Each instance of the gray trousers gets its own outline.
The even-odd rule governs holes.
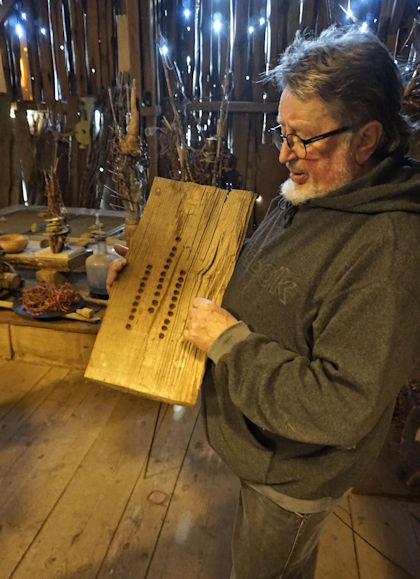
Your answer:
[[[315,571],[320,531],[333,507],[319,513],[304,514],[286,510],[247,484],[242,483],[232,542],[232,570],[231,579],[313,579]]]

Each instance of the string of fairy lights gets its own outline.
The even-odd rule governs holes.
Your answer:
[[[203,5],[192,0],[183,0],[178,15],[178,29],[183,29],[189,34],[202,34],[202,29],[207,26],[208,31],[219,41],[219,54],[220,52],[220,38],[224,35],[228,37],[230,47],[233,47],[235,40],[246,35],[251,39],[257,32],[265,35],[265,52],[266,70],[270,67],[271,23],[272,3],[277,0],[267,0],[263,10],[249,18],[244,30],[237,30],[233,15],[233,0],[219,0],[225,9],[225,17],[221,11],[214,11],[207,23],[201,23],[198,32],[195,23],[197,16],[197,6]],[[29,28],[49,42],[51,46],[51,52],[54,64],[55,81],[54,86],[56,101],[62,98],[61,89],[55,64],[56,56],[53,48],[54,40],[51,22],[43,22],[38,19],[34,22],[29,23],[27,13],[23,11],[14,11],[4,24],[5,30],[9,35],[15,33],[20,43],[20,57],[19,61],[20,75],[20,86],[24,100],[33,100],[32,93],[32,83],[34,79],[30,70],[27,39],[29,34]],[[353,23],[359,26],[362,31],[376,30],[378,23],[378,14],[381,9],[380,3],[369,0],[346,0],[337,4],[343,15],[344,22]],[[413,69],[417,68],[419,59],[413,42],[405,67],[407,74],[414,73]],[[187,55],[184,62],[179,64],[187,75],[195,75],[198,65],[193,55]],[[165,59],[176,58],[171,56],[171,47],[163,40],[158,44],[161,57]],[[61,43],[58,47],[63,53],[70,71],[71,47]],[[297,0],[299,4],[299,27],[303,24],[305,0]],[[221,84],[226,70],[225,63],[219,61],[217,66]],[[413,28],[420,20],[420,5],[414,5],[412,10],[416,10],[413,20]],[[161,16],[161,24],[165,24],[165,18],[169,18],[168,11],[164,10]],[[251,81],[250,74],[245,72],[245,81]],[[411,33],[405,41],[405,47],[412,38]],[[89,72],[95,76],[96,70],[92,67]],[[215,91],[220,90],[221,85],[212,87]],[[268,97],[263,93],[263,101]],[[200,42],[196,37],[194,42]],[[0,7],[4,2],[0,0]],[[233,50],[230,55],[231,60]]]
[[[338,7],[342,11],[345,21],[358,24],[362,31],[374,30],[378,22],[378,15],[373,13],[372,0],[348,0],[342,3],[338,3]],[[229,10],[229,17],[224,19],[223,14],[218,11],[214,12],[210,18],[209,27],[214,35],[229,34],[231,42],[240,31],[234,30],[234,24],[232,20],[232,10]],[[264,14],[258,14],[254,18],[250,18],[244,33],[251,37],[258,29],[265,28],[266,33],[269,37],[270,29],[271,5],[273,0],[267,0]],[[18,38],[21,43],[23,51],[26,46],[28,19],[26,12],[22,11],[14,14],[9,20],[9,25],[13,27]],[[195,13],[192,0],[186,0],[182,3],[179,26],[184,27],[188,33],[194,30],[193,22]],[[31,23],[31,27],[35,26],[41,36],[46,37],[52,34],[50,23],[39,22]],[[305,4],[305,0],[298,0],[300,8],[299,25],[302,25]],[[161,55],[167,56],[171,48],[166,44],[162,44],[159,48]],[[67,62],[70,57],[67,49],[63,44],[58,47],[65,52]],[[187,67],[191,67],[193,57],[187,56]],[[61,96],[58,87],[55,95],[58,100]],[[420,19],[420,4],[416,8]],[[20,68],[25,67],[25,62],[20,62]],[[95,69],[91,68],[90,73],[95,74]],[[376,11],[380,9],[375,2]],[[30,87],[26,87],[26,92],[30,91]],[[227,4],[232,0],[224,0]],[[162,16],[167,16],[167,10]],[[0,7],[4,4],[0,0]],[[51,36],[51,43],[55,42]],[[24,74],[22,80],[26,80]]]

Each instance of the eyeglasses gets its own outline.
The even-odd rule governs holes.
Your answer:
[[[344,132],[350,129],[348,126],[336,129],[308,139],[303,139],[295,134],[282,135],[281,130],[281,124],[268,130],[272,137],[273,143],[280,151],[285,140],[290,150],[294,152],[298,158],[306,158],[307,153],[306,146],[310,144]]]

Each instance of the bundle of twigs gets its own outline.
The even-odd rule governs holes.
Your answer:
[[[203,134],[196,120],[190,117],[188,111],[189,102],[184,87],[176,62],[167,54],[161,54],[167,88],[170,113],[172,120],[170,121],[167,116],[163,116],[163,126],[160,130],[160,141],[161,153],[167,160],[167,168],[170,178],[181,181],[192,181],[200,184],[217,186],[229,189],[236,182],[235,159],[226,144],[226,118],[232,86],[232,76],[228,63],[223,88],[223,93],[216,128],[216,134],[211,136]],[[187,133],[192,127],[198,132],[193,146],[191,138],[187,139]],[[161,37],[160,44],[166,44]]]
[[[58,287],[52,286],[44,282],[33,287],[25,289],[22,294],[22,308],[33,316],[37,316],[46,312],[67,312],[78,303],[81,301],[81,297],[69,283],[62,284]]]

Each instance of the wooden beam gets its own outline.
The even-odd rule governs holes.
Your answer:
[[[278,102],[263,102],[241,101],[230,101],[227,106],[227,112],[234,113],[246,112],[247,113],[268,113],[277,111],[278,107]],[[198,110],[215,112],[220,110],[221,102],[219,101],[208,101],[204,102],[196,101],[192,101],[186,106],[192,111],[200,111]]]
[[[278,101],[263,102],[241,101],[230,101],[227,108],[227,113],[251,113],[260,114],[277,112],[278,108]],[[187,104],[187,108],[191,111],[195,111],[218,112],[220,109],[221,101],[192,101]],[[158,105],[154,106],[141,106],[139,110],[140,117],[152,117],[161,115],[161,107]],[[31,101],[24,101],[20,103],[28,109],[40,108]],[[54,105],[56,109],[62,108],[66,110],[68,104],[56,101]]]
[[[87,0],[87,38],[88,46],[89,68],[88,72],[89,86],[89,90],[90,94],[97,94],[102,85],[101,64],[99,45],[98,13],[97,0]]]
[[[152,106],[156,106],[157,102],[157,67],[156,44],[154,34],[154,8],[152,0],[147,0],[142,5],[142,9],[139,14],[140,34],[142,40],[141,61],[143,74],[142,95],[141,103]],[[145,123],[145,130],[149,129],[149,134],[147,137],[147,142],[150,162],[148,171],[150,182],[158,175],[158,145],[156,132],[153,130],[157,123],[157,118],[148,118]]]
[[[13,128],[10,113],[11,98],[9,94],[3,93],[0,96],[0,155],[4,169],[0,173],[0,208],[10,205],[10,193],[12,185],[12,174],[11,165],[12,161],[11,154],[11,149],[13,134]]]

